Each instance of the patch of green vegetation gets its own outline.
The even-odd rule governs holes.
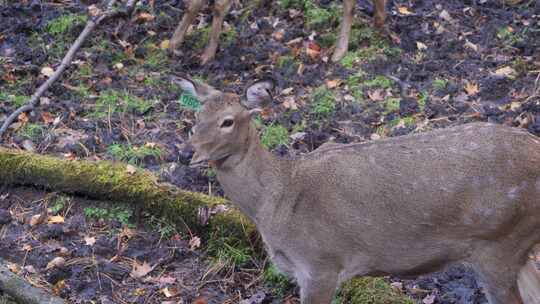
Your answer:
[[[86,23],[87,19],[87,15],[66,14],[59,17],[48,22],[46,26],[46,30],[50,35],[58,36],[66,34],[69,30],[75,26],[80,25]]]
[[[342,58],[340,62],[342,66],[343,66],[346,68],[351,69],[353,68],[354,64],[358,59],[358,54],[357,56],[356,52],[347,52],[347,54]]]
[[[146,54],[144,61],[144,66],[152,70],[159,70],[163,72],[163,70],[168,68],[169,60],[166,51],[162,49],[153,43],[149,42],[145,44]]]
[[[294,289],[294,284],[289,279],[286,275],[282,274],[274,264],[270,263],[265,269],[263,273],[263,279],[265,283],[271,290],[274,295],[278,297],[282,297],[286,295],[293,287]]]
[[[350,76],[346,79],[346,83],[351,93],[354,97],[357,102],[360,102],[364,100],[363,83],[364,79],[367,74],[363,71],[359,69],[356,73]]]
[[[391,47],[386,39],[371,27],[363,25],[359,26],[353,25],[351,32],[350,40],[349,44],[350,50],[341,61],[342,65],[347,68],[353,68],[354,63],[365,61],[372,61],[381,56],[393,57],[398,56],[401,52],[400,48]]]
[[[287,145],[289,141],[289,135],[288,130],[284,127],[277,124],[273,124],[266,127],[261,137],[261,144],[266,148],[270,150],[280,145]]]
[[[285,9],[292,8],[302,9],[304,8],[304,4],[306,0],[279,0],[278,2],[281,7]]]
[[[523,42],[524,38],[522,33],[520,32],[516,32],[513,28],[509,26],[507,26],[500,28],[497,32],[497,37],[503,44],[504,42],[505,47],[510,47],[515,44]]]
[[[289,75],[294,74],[298,70],[299,62],[296,60],[294,56],[286,55],[287,56],[282,56],[278,58],[277,63],[277,67],[284,70],[283,72],[285,75]]]
[[[433,80],[433,84],[432,84],[434,89],[441,91],[445,90],[448,84],[448,80],[446,79],[437,78]]]
[[[317,37],[317,41],[322,48],[329,48],[336,44],[337,39],[337,35],[335,33],[331,32],[327,33],[324,33]]]
[[[85,207],[84,212],[85,216],[89,218],[105,220],[115,220],[119,221],[122,225],[130,227],[134,226],[130,221],[133,213],[132,210],[126,208],[120,207],[115,207],[108,209],[97,207]]]
[[[30,98],[29,96],[19,95],[11,95],[4,92],[0,92],[0,101],[6,102],[11,104],[16,107],[19,107],[25,104]]]
[[[402,120],[406,127],[410,127],[414,125],[415,125],[416,121],[416,119],[412,116],[409,116],[402,118]]]
[[[107,116],[119,111],[123,112],[132,111],[141,114],[145,113],[152,108],[153,104],[151,102],[130,94],[126,91],[107,90],[102,92],[101,92],[96,101],[94,110],[92,116],[99,118]]]
[[[71,198],[64,196],[61,195],[56,198],[51,207],[50,210],[53,215],[56,215],[60,213],[60,211],[62,211],[69,202]]]
[[[88,78],[92,77],[93,72],[92,67],[90,64],[83,64],[79,66],[77,72],[78,70],[78,76],[81,78]]]
[[[371,88],[379,88],[386,89],[391,88],[394,82],[389,78],[383,75],[379,75],[374,78],[374,79],[366,81],[362,84],[366,87]]]
[[[390,304],[388,303],[397,304],[414,304],[414,301],[394,290],[383,278],[373,278],[363,277],[361,278],[356,278],[344,283],[338,291],[332,304]]]
[[[392,113],[390,112],[395,112],[399,111],[400,105],[400,99],[398,98],[388,98],[384,101],[385,113],[385,114]]]
[[[18,132],[19,135],[26,139],[33,141],[37,141],[44,136],[45,132],[44,128],[38,124],[32,123],[27,123]]]
[[[190,41],[191,41],[192,45],[195,50],[201,50],[207,46],[210,38],[211,29],[210,25],[206,27],[197,29],[190,34],[185,38]],[[236,41],[238,34],[235,29],[236,28],[231,27],[227,29],[225,29],[221,32],[219,37],[220,43],[219,41],[221,47],[226,47]]]
[[[341,11],[336,5],[332,5],[328,8],[324,8],[320,7],[312,1],[308,0],[304,2],[304,23],[308,29],[314,30],[318,30],[326,28],[330,25],[336,24],[340,17]]]
[[[82,99],[86,99],[90,98],[91,92],[89,87],[84,84],[79,84],[76,88],[75,86],[75,90],[78,96]]]
[[[327,117],[334,113],[336,109],[336,99],[332,91],[327,88],[327,87],[323,85],[315,89],[311,95],[311,101],[312,99],[311,107],[311,111],[316,117],[320,118]]]
[[[429,96],[427,92],[424,91],[420,91],[418,95],[418,103],[420,111],[420,112],[424,112],[426,104],[428,97]]]
[[[176,234],[178,234],[178,232],[174,224],[164,219],[162,219],[158,218],[153,215],[151,215],[149,221],[150,225],[152,229],[159,232],[161,240],[162,239],[169,239]]]
[[[107,152],[113,159],[120,161],[126,162],[130,164],[137,165],[141,164],[144,159],[148,157],[152,157],[156,159],[161,159],[162,152],[160,148],[156,146],[149,146],[147,145],[139,147],[135,147],[129,144],[114,144],[108,147]]]

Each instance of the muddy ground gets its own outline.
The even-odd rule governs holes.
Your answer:
[[[132,19],[110,21],[96,31],[77,54],[74,63],[43,97],[38,110],[20,117],[4,138],[2,145],[70,159],[103,159],[127,162],[156,172],[161,179],[186,189],[219,195],[223,193],[211,170],[187,167],[193,151],[185,144],[194,121],[193,106],[182,102],[181,91],[167,76],[177,73],[187,73],[219,88],[241,94],[249,83],[261,79],[272,79],[277,87],[273,91],[274,100],[257,119],[264,145],[279,155],[294,155],[311,151],[326,142],[361,142],[476,121],[487,121],[524,128],[538,136],[540,129],[540,1],[441,1],[388,1],[387,34],[381,34],[371,28],[372,4],[368,1],[358,1],[350,51],[340,63],[331,63],[329,59],[339,20],[339,1],[243,1],[235,5],[228,16],[216,59],[205,66],[199,64],[211,16],[209,8],[200,14],[179,54],[167,53],[167,43],[186,6],[184,1],[141,1]],[[289,288],[280,296],[260,278],[264,264],[247,261],[243,267],[206,273],[215,268],[215,261],[205,257],[204,251],[189,244],[192,236],[162,231],[163,226],[137,224],[132,214],[106,208],[85,209],[86,200],[79,198],[63,198],[70,202],[83,200],[68,210],[66,204],[54,213],[65,217],[65,224],[29,224],[33,215],[45,212],[63,196],[30,189],[3,189],[0,199],[2,227],[1,257],[15,264],[36,283],[75,303],[157,303],[182,300],[189,304],[202,295],[209,303],[237,302],[254,296],[249,303],[278,302],[296,297],[295,288]],[[47,77],[47,67],[56,68],[66,50],[84,26],[87,9],[98,1],[0,1],[0,122],[24,102]],[[434,303],[486,303],[470,271],[458,266],[444,273],[403,282],[403,291],[420,301],[434,299]],[[143,280],[131,277],[134,260],[159,266]],[[47,269],[47,263],[65,249],[74,262],[61,270]],[[132,228],[129,238],[121,233],[127,224]],[[96,237],[94,245],[85,244],[88,237]]]

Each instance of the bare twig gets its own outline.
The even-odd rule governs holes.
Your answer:
[[[39,99],[62,74],[71,63],[75,55],[91,32],[105,20],[111,18],[122,16],[129,16],[133,11],[138,0],[128,0],[124,10],[115,10],[114,7],[116,0],[109,0],[106,6],[107,10],[101,14],[93,18],[90,18],[85,27],[68,51],[62,60],[60,65],[49,79],[41,85],[31,97],[30,101],[26,104],[19,108],[6,119],[0,129],[0,144],[2,141],[2,137],[12,123],[23,113],[31,111],[39,106]]]

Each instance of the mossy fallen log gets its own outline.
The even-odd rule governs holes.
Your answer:
[[[198,213],[221,204],[230,205],[225,199],[179,189],[171,185],[159,183],[153,174],[144,170],[129,170],[125,164],[102,161],[98,162],[63,160],[58,158],[0,148],[0,184],[34,186],[56,191],[85,196],[90,198],[136,204],[155,215],[177,223],[180,229],[188,227],[191,231],[205,236],[207,241],[223,237],[236,239],[243,243],[238,245],[251,246],[257,234],[255,226],[235,208],[213,215],[207,223],[200,222]],[[344,285],[337,299],[337,303],[369,304],[410,303],[408,299],[396,292],[380,279],[363,278],[360,284],[353,280]]]

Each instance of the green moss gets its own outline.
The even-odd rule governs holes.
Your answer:
[[[270,149],[276,148],[280,145],[287,145],[289,141],[289,135],[288,130],[284,127],[277,124],[273,124],[266,127],[261,137],[261,143],[265,148]]]
[[[337,36],[335,33],[331,32],[327,33],[324,33],[319,36],[318,35],[317,41],[322,48],[329,48],[335,45],[335,44],[337,40]]]
[[[152,70],[162,70],[167,68],[169,61],[165,50],[164,50],[150,43],[146,45],[147,53],[144,62],[144,66]]]
[[[144,159],[150,157],[156,159],[160,159],[162,152],[159,147],[147,146],[135,147],[129,144],[124,145],[118,144],[114,144],[108,147],[107,152],[113,159],[126,162],[132,164],[137,165],[143,162]]]
[[[313,30],[318,30],[323,29],[336,24],[340,17],[341,11],[336,5],[332,5],[328,8],[324,8],[320,7],[312,1],[305,1],[304,6],[304,22],[307,28]]]
[[[312,99],[311,108],[311,113],[315,115],[318,118],[326,118],[335,112],[336,108],[336,99],[332,91],[330,91],[327,87],[323,85],[315,89],[311,95],[311,101]]]
[[[398,98],[388,98],[384,101],[385,113],[385,114],[392,113],[390,112],[395,112],[399,111],[400,105],[400,99]]]
[[[354,97],[357,102],[360,102],[364,100],[364,88],[363,83],[365,78],[367,74],[361,70],[358,70],[356,73],[348,77],[346,81],[347,87],[348,85],[349,90]]]
[[[437,78],[435,79],[434,79],[432,84],[434,89],[441,91],[445,90],[448,84],[448,80],[446,79]]]
[[[12,95],[5,92],[0,92],[0,101],[6,102],[11,104],[16,107],[19,107],[25,104],[29,101],[30,97],[29,96],[19,95]]]
[[[75,26],[83,24],[87,21],[87,15],[66,14],[59,17],[48,22],[45,29],[50,35],[58,36],[66,34],[69,30]]]
[[[379,75],[374,78],[363,83],[364,86],[370,88],[379,88],[386,89],[391,88],[394,82],[389,78],[385,76]]]
[[[375,278],[363,277],[361,278],[356,278],[343,284],[337,293],[335,299],[332,303],[335,304],[414,304],[413,300],[410,299],[396,291],[382,278]]]
[[[418,102],[419,108],[421,112],[424,112],[426,104],[428,97],[428,93],[424,91],[420,91],[418,95]]]
[[[140,114],[144,114],[152,108],[153,104],[149,101],[130,94],[126,91],[107,90],[102,92],[101,92],[96,101],[94,110],[91,114],[91,116],[99,118],[105,117],[113,114],[117,112],[124,112],[131,111]]]
[[[23,128],[18,131],[18,134],[24,138],[34,141],[37,141],[44,136],[45,132],[45,130],[41,125],[33,123],[26,123]]]
[[[273,294],[278,297],[283,297],[294,288],[294,285],[289,278],[280,272],[274,264],[270,263],[265,269],[263,273],[263,279],[266,286],[270,288]]]

